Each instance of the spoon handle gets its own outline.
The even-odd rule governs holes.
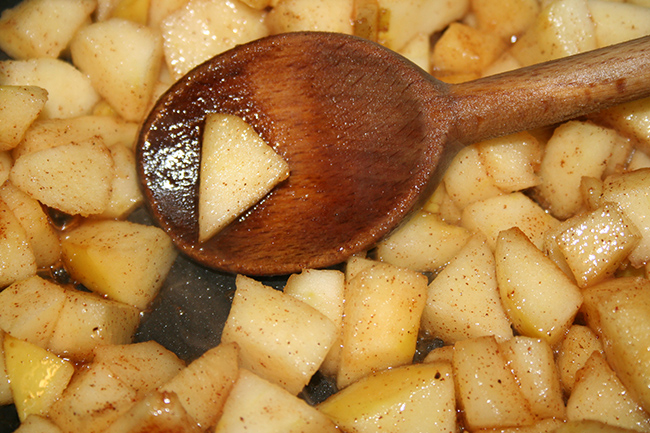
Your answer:
[[[650,35],[638,39],[569,57],[531,66],[465,83],[450,86],[449,93],[457,112],[457,126],[462,132],[463,142],[467,144],[511,133],[557,123],[617,104],[650,96]]]

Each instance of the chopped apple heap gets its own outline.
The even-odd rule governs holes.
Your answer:
[[[134,144],[140,122],[158,96],[189,69],[231,47],[268,34],[307,30],[354,33],[397,51],[445,82],[460,82],[650,34],[649,0],[24,0],[0,16],[0,48],[13,59],[0,62],[0,405],[14,404],[21,422],[18,433],[269,432],[450,432],[495,433],[650,432],[650,99],[628,103],[554,127],[519,133],[467,146],[453,159],[441,183],[422,208],[368,254],[353,257],[339,269],[309,270],[290,276],[281,291],[253,279],[239,275],[220,344],[187,363],[155,341],[132,343],[143,312],[150,309],[177,254],[165,231],[125,220],[143,202],[135,168]],[[199,184],[199,238],[204,242],[259,201],[288,176],[288,164],[240,117],[211,113],[205,122]],[[319,374],[335,389],[324,401],[300,398],[302,391]],[[62,265],[73,284],[45,276]],[[62,226],[52,224],[55,213],[70,216]],[[431,339],[438,348],[426,351]]]
[[[206,241],[269,193],[275,185],[288,177],[289,169],[287,162],[274,151],[255,131],[252,127],[239,117],[225,114],[211,114],[206,117],[202,141],[199,194],[199,241]]]

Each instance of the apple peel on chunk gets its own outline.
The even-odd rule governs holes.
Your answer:
[[[270,147],[242,118],[230,114],[212,113],[206,118],[202,144],[199,189],[199,241],[204,242],[213,236],[236,218],[262,199],[279,183],[289,176],[289,168],[287,162]]]

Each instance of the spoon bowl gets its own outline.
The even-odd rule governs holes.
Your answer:
[[[448,162],[463,145],[492,137],[560,122],[607,106],[650,94],[650,41],[646,38],[635,42],[459,85],[443,84],[401,56],[374,43],[348,35],[308,32],[273,36],[246,44],[213,58],[188,73],[161,97],[141,127],[136,154],[138,171],[148,207],[156,223],[163,228],[186,255],[205,266],[227,272],[260,275],[286,274],[312,267],[327,267],[341,262],[353,254],[368,249],[395,228],[435,188]],[[198,182],[203,124],[208,113],[230,113],[244,118],[289,164],[290,176],[252,209],[205,243],[198,242]]]

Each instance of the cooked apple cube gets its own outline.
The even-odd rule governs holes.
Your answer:
[[[43,347],[47,348],[67,296],[65,289],[54,282],[36,276],[16,282],[0,292],[0,328],[15,337]]]
[[[61,396],[50,408],[48,415],[61,429],[65,433],[98,433],[103,432],[116,420],[130,409],[137,400],[136,392],[132,387],[118,379],[112,371],[105,364],[93,364],[79,369]]]
[[[459,209],[463,209],[472,203],[504,194],[496,184],[493,178],[487,173],[487,169],[482,159],[480,152],[480,148],[476,144],[462,148],[459,152],[452,160],[444,175],[443,180],[446,190],[452,200]]]
[[[589,9],[591,13],[591,17],[595,24],[595,34],[598,47],[603,47],[642,37],[650,34],[650,8],[635,4],[629,3],[621,3],[597,0],[589,0]]]
[[[140,319],[140,311],[134,307],[104,298],[92,293],[75,290],[67,290],[67,296],[49,343],[48,349],[56,353],[78,361],[84,361],[92,358],[94,348],[99,345],[106,344],[124,344],[131,343]]]
[[[60,259],[61,254],[61,250],[59,238],[41,204],[36,200],[18,188],[10,182],[5,182],[0,188],[0,197],[12,211],[19,221],[24,229],[29,241],[29,244],[34,254],[36,264],[38,268],[44,268],[52,265]]]
[[[112,181],[111,195],[107,207],[101,215],[106,218],[113,218],[124,219],[143,202],[143,198],[136,170],[135,156],[132,150],[123,145],[118,143],[109,148],[114,164],[114,171],[115,175]]]
[[[57,356],[41,347],[5,334],[3,348],[4,346],[5,363],[15,405],[20,419],[24,420],[29,414],[46,414],[53,403],[60,398],[64,390],[67,386],[74,372],[74,367],[72,363]]]
[[[640,267],[650,261],[650,168],[617,175],[613,175],[606,178],[603,184],[602,202],[610,202],[615,203],[627,218],[641,232],[641,240],[628,257],[633,266]]]
[[[616,206],[610,203],[606,203],[594,211],[571,218],[561,224],[562,230],[554,239],[558,248],[580,287],[583,288],[601,281],[611,276],[627,258],[630,253],[639,243],[641,236],[638,230]]]
[[[250,431],[258,433],[273,432],[296,433],[334,433],[339,431],[333,423],[322,413],[276,384],[270,382],[243,368],[226,401],[223,413],[214,431],[216,433],[224,433]]]
[[[70,274],[89,289],[111,299],[143,309],[147,307],[159,291],[176,257],[177,253],[169,236],[160,228],[133,223],[128,221],[101,220],[92,222],[88,221],[68,232],[61,240],[64,261]]]
[[[271,9],[265,21],[273,34],[302,31],[321,31],[352,34],[353,30],[352,21],[354,6],[354,0],[284,0],[279,2]]]
[[[596,49],[595,25],[591,18],[587,0],[559,0],[547,3],[537,16],[534,22],[528,29],[517,41],[511,50],[516,59],[524,66],[555,59],[591,50]]]
[[[109,202],[114,171],[113,162],[110,152],[99,138],[94,138],[87,141],[68,144],[21,156],[15,162],[10,174],[10,179],[14,185],[42,203],[68,214],[86,216],[100,213],[104,211]]]
[[[27,278],[36,274],[36,260],[33,252],[29,244],[29,239],[18,219],[4,201],[0,199],[0,288],[5,287],[17,281]]]
[[[290,175],[287,162],[279,155],[240,117],[215,113],[207,116],[203,133],[199,182],[199,240],[204,242],[269,193],[273,187]]]
[[[386,263],[378,263],[361,272],[354,278],[348,281],[345,291],[344,318],[339,370],[337,376],[337,386],[341,389],[359,379],[374,372],[411,363],[415,352],[421,317],[426,301],[427,280],[424,275],[404,268],[400,268]]]
[[[176,393],[153,391],[140,400],[128,411],[120,415],[103,433],[135,433],[158,432],[191,433],[199,433],[204,431],[185,411]]]
[[[367,376],[354,383],[330,397],[324,402],[318,405],[318,409],[332,419],[341,430],[352,433],[373,433],[378,431],[405,432],[452,432],[457,430],[455,395],[451,364],[444,362],[410,365],[384,371]]]
[[[586,122],[572,121],[563,124],[556,129],[553,135],[546,145],[539,172],[541,183],[537,186],[536,191],[552,214],[558,218],[565,219],[575,214],[583,206],[583,199],[580,188],[582,178],[586,176],[600,178],[607,167],[607,163],[620,136],[614,130]]]
[[[622,382],[632,395],[647,411],[650,407],[650,371],[647,367],[650,363],[650,306],[650,281],[643,278],[626,277],[609,280],[584,289],[584,308],[588,324],[602,339],[607,360]]]
[[[582,325],[574,324],[570,328],[566,335],[562,341],[557,354],[557,364],[562,385],[565,390],[570,393],[575,383],[577,372],[582,368],[593,352],[599,351],[603,352],[603,346],[602,342],[594,332],[589,327]]]
[[[0,19],[0,48],[11,57],[17,59],[23,59],[45,57],[58,58],[61,53],[67,46],[77,30],[88,20],[96,5],[95,0],[24,0],[11,9],[5,9]]]
[[[498,428],[532,425],[537,419],[505,359],[494,336],[486,336],[473,339],[461,340],[455,344],[453,358],[453,373],[456,384],[458,402],[463,414],[467,426],[471,430],[482,428]]]
[[[505,43],[497,34],[486,32],[466,24],[458,22],[452,22],[434,45],[431,56],[432,68],[435,70],[456,73],[480,72],[497,59],[506,48]]]
[[[75,142],[84,142],[99,136],[106,147],[111,147],[120,144],[132,149],[136,139],[138,128],[136,123],[124,121],[114,116],[85,115],[72,118],[60,119],[40,119],[33,123],[18,146],[12,150],[12,156],[16,159],[23,155]]]
[[[512,192],[526,189],[538,185],[540,180],[536,173],[543,153],[542,145],[533,135],[527,132],[523,132],[481,142],[478,144],[479,152],[485,166],[486,171],[496,184],[498,188],[505,192]]]
[[[24,133],[41,112],[47,100],[47,91],[42,88],[34,86],[14,86],[0,85],[0,117],[4,120],[0,125],[0,151],[10,150],[16,146],[23,137]]]
[[[540,6],[538,0],[501,0],[496,8],[493,0],[471,0],[472,11],[476,17],[477,27],[481,30],[495,34],[508,41],[514,37],[518,37],[533,24],[539,12]]]
[[[147,25],[150,6],[150,0],[118,0],[110,12],[110,18],[119,18],[131,21],[143,25]]]
[[[44,88],[48,94],[48,99],[41,113],[41,118],[67,118],[79,116],[90,113],[92,109],[99,100],[99,96],[93,87],[89,78],[69,63],[62,60],[42,57],[28,60],[12,60],[0,62],[0,85],[33,86]]]
[[[541,251],[534,246],[521,230],[514,228],[501,232],[495,249],[496,273],[502,302],[507,314],[516,330],[523,335],[543,339],[552,345],[559,341],[568,329],[582,304],[583,298],[579,288]]]
[[[546,341],[529,337],[517,336],[500,344],[501,352],[506,359],[520,385],[520,389],[530,405],[532,412],[541,419],[550,418],[564,419],[566,414],[562,389],[558,370],[555,362],[553,349]]]
[[[550,430],[556,433],[582,433],[586,432],[593,433],[635,433],[637,430],[620,427],[593,420],[580,420],[578,421],[570,421],[564,422],[556,429]]]
[[[632,429],[638,431],[650,431],[650,417],[634,399],[608,364],[603,354],[599,352],[594,352],[587,361],[582,369],[577,372],[576,382],[567,402],[567,420],[596,420],[614,426]]]
[[[494,256],[483,236],[477,235],[472,238],[427,287],[427,303],[422,316],[422,328],[430,335],[441,339],[447,344],[452,344],[462,339],[473,338],[488,335],[494,335],[501,341],[512,338],[513,334],[510,323],[502,305],[497,284]]]
[[[161,28],[164,40],[164,47],[165,59],[174,79],[178,79],[190,70],[204,61],[233,47],[268,35],[269,31],[264,22],[266,11],[252,9],[244,3],[239,1],[225,2],[215,2],[207,0],[191,0],[182,8],[171,14],[162,21]]]
[[[260,282],[238,274],[236,281],[236,290],[229,315],[226,321],[221,339],[222,344],[232,342],[237,343],[240,348],[240,365],[264,378],[285,388],[292,394],[298,395],[319,367],[338,335],[339,328],[324,315],[308,304],[265,285]]]
[[[638,140],[637,143],[640,149],[646,152],[650,151],[650,97],[614,106],[598,113],[595,116],[598,121],[618,131],[622,134],[628,135]]]
[[[552,216],[528,196],[519,191],[510,194],[502,195],[473,203],[464,209],[462,214],[461,225],[472,231],[477,230],[482,232],[487,238],[489,246],[494,249],[500,232],[517,226],[533,243],[538,248],[543,248],[545,232],[558,225],[559,221]]]
[[[378,42],[393,50],[401,50],[417,33],[431,34],[442,30],[452,22],[462,17],[469,9],[469,0],[458,0],[451,2],[444,0],[416,0],[412,1],[394,0],[376,0],[381,14],[377,38]]]
[[[203,429],[216,424],[217,420],[221,417],[226,400],[239,374],[238,360],[239,350],[236,343],[224,343],[207,351],[200,357],[192,362],[184,369],[160,388],[160,391],[173,393],[178,396],[178,400],[192,420]]]
[[[80,30],[72,41],[70,47],[73,63],[83,72],[87,74],[99,94],[127,121],[140,121],[148,109],[162,60],[162,41],[159,35],[149,28],[130,21],[116,18],[89,25]]]
[[[139,397],[156,389],[176,376],[179,372],[185,368],[185,363],[172,352],[155,341],[147,341],[133,344],[99,345],[93,349],[93,364],[104,364],[118,379],[134,388]]]
[[[425,211],[419,211],[378,244],[376,251],[378,260],[417,271],[436,271],[451,260],[469,239],[471,234],[467,229],[444,222],[438,215]]]

